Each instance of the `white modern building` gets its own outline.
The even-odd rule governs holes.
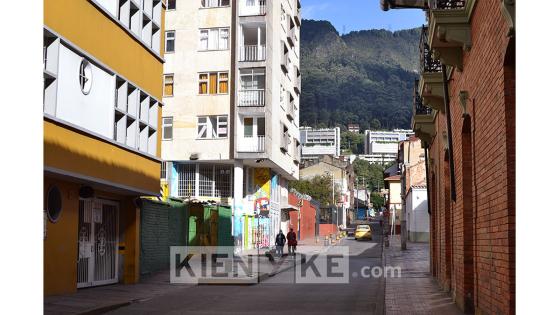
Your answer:
[[[299,65],[300,0],[203,0],[199,1],[169,1],[167,7],[165,41],[164,93],[162,157],[165,162],[161,177],[168,182],[170,195],[175,197],[217,202],[232,207],[232,222],[235,245],[241,248],[268,247],[279,229],[282,201],[288,198],[287,181],[299,179],[299,104],[301,77]]]
[[[324,128],[316,129],[309,127],[300,127],[301,151],[302,160],[316,159],[323,155],[330,155],[336,157],[340,156],[340,127],[330,128]]]
[[[398,149],[398,142],[405,140],[415,133],[411,130],[396,129],[392,131],[377,131],[365,130],[364,148],[364,155],[362,158],[375,163],[383,164],[391,162],[397,159]]]
[[[430,230],[429,223],[428,205],[427,194],[427,190],[426,186],[411,186],[406,195],[406,207],[405,211],[406,215],[407,223],[408,240],[414,242],[429,242],[429,234]]]

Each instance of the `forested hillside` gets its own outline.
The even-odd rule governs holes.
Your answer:
[[[419,29],[415,29],[392,32],[384,30],[372,30],[353,32],[341,36],[328,21],[303,20],[301,31],[301,56],[302,90],[300,126],[340,126],[344,128],[349,123],[359,123],[362,130],[373,129],[410,128],[412,95],[414,79],[417,78]]]

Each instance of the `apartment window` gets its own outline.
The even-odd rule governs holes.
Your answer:
[[[160,179],[164,179],[163,180],[167,179],[167,161],[166,163],[165,161],[161,163]]]
[[[246,117],[243,119],[244,127],[244,137],[247,138],[261,137],[265,135],[265,118],[263,117]]]
[[[199,38],[199,48],[201,51],[216,50],[225,50],[229,49],[229,28],[213,28],[211,29],[200,29]]]
[[[224,94],[228,94],[229,82],[229,74],[226,72],[210,72],[208,73],[199,73],[199,94],[201,95]]]
[[[230,5],[230,0],[201,0],[201,6],[204,8],[210,8],[221,7],[225,7]]]
[[[197,128],[198,135],[197,136],[198,139],[210,139],[227,138],[228,134],[228,116],[204,116],[202,117],[198,117]]]
[[[162,140],[172,140],[173,132],[173,117],[163,117],[162,126],[163,133],[162,136]]]
[[[176,0],[167,0],[167,8],[168,12],[170,10],[176,10]]]
[[[285,110],[286,106],[287,92],[283,85],[281,83],[280,92],[280,107]]]
[[[174,90],[174,75],[172,74],[166,74],[168,75],[164,75],[164,91],[163,95],[164,97],[169,96],[173,96]]]
[[[174,52],[175,46],[175,31],[166,31],[165,34],[165,51],[166,53],[170,53]]]

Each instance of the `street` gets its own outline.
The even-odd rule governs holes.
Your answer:
[[[379,226],[374,224],[375,235],[372,241],[356,241],[352,238],[343,239],[338,246],[349,246],[350,282],[345,284],[294,284],[295,275],[294,268],[289,269],[274,276],[258,284],[245,286],[233,285],[206,285],[187,287],[169,294],[136,303],[113,311],[112,314],[148,314],[157,313],[176,314],[191,313],[226,314],[239,313],[262,314],[266,313],[317,314],[383,314],[384,296],[384,278],[365,278],[359,275],[362,267],[367,266],[371,267],[382,266],[382,250],[379,233]]]

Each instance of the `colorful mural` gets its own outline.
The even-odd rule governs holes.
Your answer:
[[[255,168],[254,173],[255,197],[257,199],[266,198],[270,199],[271,183],[270,185],[271,178],[270,169],[266,168]]]
[[[252,236],[253,244],[254,248],[266,248],[270,246],[270,219],[266,217],[256,217],[253,222]]]

